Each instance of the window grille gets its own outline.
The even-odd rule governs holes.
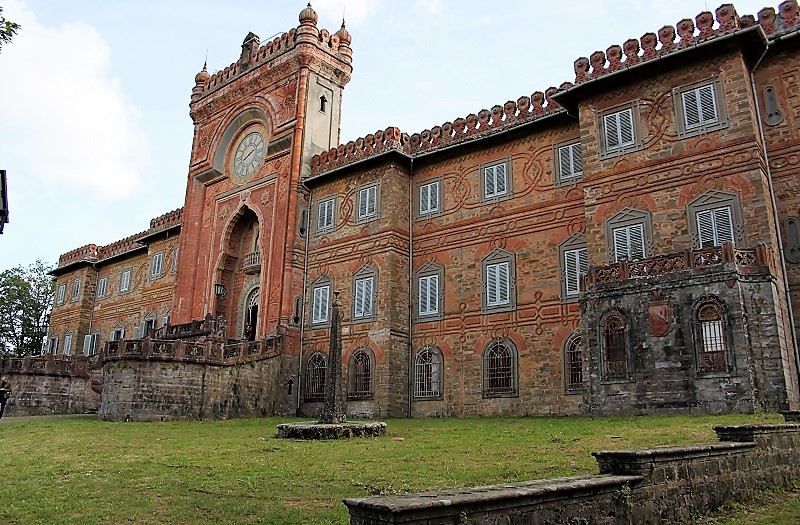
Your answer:
[[[626,323],[625,318],[618,314],[613,314],[606,319],[603,329],[605,372],[605,379],[610,380],[628,379],[628,374],[626,340]]]
[[[417,398],[426,398],[437,397],[441,395],[441,383],[442,361],[441,354],[435,349],[431,347],[423,347],[417,354],[414,367],[414,396]]]
[[[697,320],[699,327],[699,370],[705,372],[727,370],[727,349],[725,325],[722,316],[722,306],[714,302],[708,302],[697,308]]]
[[[516,394],[516,371],[515,354],[508,344],[501,340],[494,340],[489,345],[484,355],[484,397],[499,397],[512,395]]]
[[[583,383],[583,366],[582,359],[581,338],[578,336],[573,336],[567,342],[565,346],[565,364],[566,368],[565,373],[566,380],[565,387],[567,391],[572,391],[580,389]]]
[[[348,398],[367,398],[372,396],[372,362],[369,354],[362,350],[357,350],[352,357],[348,371],[349,381]]]
[[[317,400],[325,398],[326,357],[319,353],[314,353],[308,361],[306,372],[306,381],[305,398],[308,400]]]

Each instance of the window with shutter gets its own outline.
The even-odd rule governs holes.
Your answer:
[[[81,280],[79,279],[74,279],[72,282],[71,297],[71,301],[76,301],[79,297],[81,284]]]
[[[635,133],[632,108],[626,108],[626,109],[605,115],[603,116],[605,143],[605,152],[611,152],[619,150],[635,145]]]
[[[130,290],[132,271],[129,269],[122,272],[120,280],[120,292],[126,292]]]
[[[583,176],[581,143],[575,143],[563,146],[557,148],[558,170],[558,182],[567,182]]]
[[[588,270],[588,253],[586,248],[564,250],[565,293],[567,295],[576,295],[580,293],[581,289],[581,280]]]
[[[684,109],[684,122],[686,130],[696,127],[718,122],[718,115],[713,83],[682,92],[682,96]]]
[[[161,276],[163,269],[163,252],[160,252],[153,255],[151,263],[151,270],[150,274],[151,278],[156,278]]]
[[[421,185],[419,189],[419,211],[420,215],[431,214],[439,211],[439,202],[440,184],[438,180],[433,182]]]
[[[355,305],[354,316],[358,318],[371,316],[373,312],[373,287],[374,283],[372,277],[368,277],[355,280]]]
[[[438,313],[439,300],[438,296],[439,292],[439,275],[427,275],[419,278],[419,282],[418,286],[419,290],[419,310],[418,312],[420,317],[434,315]]]
[[[63,283],[58,286],[57,290],[56,299],[56,303],[59,305],[64,304],[65,300],[66,290],[66,284]]]
[[[499,306],[508,304],[509,300],[509,266],[506,261],[501,263],[488,265],[486,270],[487,276],[487,306]]]
[[[330,297],[330,285],[321,285],[313,288],[312,295],[312,324],[320,324],[328,322],[328,316]]]
[[[106,296],[107,290],[108,277],[103,277],[99,279],[97,287],[97,293],[96,291],[97,298],[102,298]]]
[[[317,225],[317,231],[326,231],[334,228],[335,212],[335,199],[332,198],[321,201],[318,206]]]
[[[626,259],[633,260],[645,258],[646,249],[645,248],[645,242],[644,225],[640,223],[613,229],[614,254],[615,262],[617,262],[621,259]]]
[[[98,337],[99,334],[95,333],[84,336],[83,350],[84,355],[89,356],[93,355],[97,353]]]
[[[358,214],[357,216],[358,220],[364,220],[376,217],[377,215],[377,185],[367,187],[363,188],[358,191]]]
[[[65,334],[64,338],[63,351],[64,355],[71,355],[72,343],[73,335],[71,331],[69,331]]]
[[[506,169],[506,163],[504,162],[499,164],[488,166],[484,168],[484,198],[488,199],[503,196],[508,193],[508,183]]]
[[[719,246],[726,242],[735,242],[733,230],[733,219],[730,205],[706,210],[698,211],[696,215],[697,226],[700,248],[704,248],[714,246]]]

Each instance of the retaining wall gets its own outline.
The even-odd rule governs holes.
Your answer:
[[[800,423],[778,425],[715,426],[720,443],[650,449],[594,452],[601,474],[435,492],[345,500],[353,525],[371,525],[398,523],[413,525],[459,524],[526,524],[535,525],[556,524],[583,525],[652,524],[690,520],[693,516],[711,511],[727,501],[755,495],[759,492],[800,478]]]

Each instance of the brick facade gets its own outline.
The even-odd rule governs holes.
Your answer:
[[[575,61],[576,80],[410,135],[391,127],[340,146],[338,132],[342,94],[352,69],[351,37],[344,27],[334,34],[316,27],[316,14],[309,7],[300,14],[300,26],[264,45],[249,33],[238,61],[216,74],[198,73],[190,105],[195,128],[184,208],[151,223],[151,229],[109,247],[88,246],[62,256],[55,274],[67,290],[66,302],[55,306],[50,329],[61,339],[68,329],[81,344],[84,336],[98,330],[100,349],[117,326],[125,326],[125,338],[160,336],[140,329],[149,317],[179,327],[200,319],[214,319],[219,340],[282,338],[281,365],[273,383],[295,389],[271,406],[272,412],[317,414],[322,404],[310,378],[324,376],[318,357],[327,355],[327,311],[335,290],[343,303],[343,372],[350,416],[403,417],[693,411],[714,412],[795,409],[800,399],[795,319],[800,307],[800,202],[796,172],[800,136],[797,2],[787,1],[754,17],[737,15],[730,5]],[[147,279],[156,253],[164,253],[163,277]],[[130,291],[118,292],[124,270],[133,270]],[[69,293],[73,279],[82,279],[82,295],[72,302]],[[96,297],[99,279],[107,277],[107,297]]]

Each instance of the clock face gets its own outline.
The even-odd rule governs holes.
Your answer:
[[[264,139],[260,132],[251,132],[244,137],[238,145],[235,154],[233,164],[234,172],[238,177],[243,178],[251,176],[257,169],[260,165],[264,157]]]

